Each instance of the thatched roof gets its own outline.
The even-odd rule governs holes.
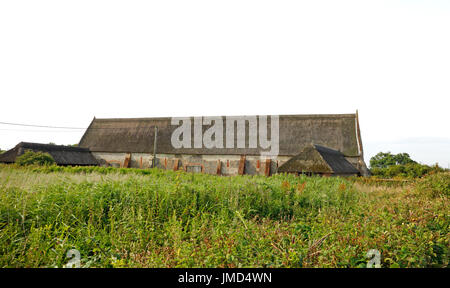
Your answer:
[[[5,163],[14,163],[17,157],[29,150],[36,152],[45,152],[50,154],[58,165],[74,165],[85,166],[83,165],[95,166],[99,164],[89,151],[90,150],[85,148],[68,146],[47,144],[33,143],[25,142],[21,142],[12,149],[7,151],[0,155],[0,162]]]
[[[80,141],[79,146],[87,148],[94,152],[128,152],[153,153],[154,133],[154,127],[158,126],[157,147],[157,154],[209,154],[260,155],[261,148],[236,148],[232,149],[222,148],[205,149],[205,147],[199,148],[183,148],[175,149],[171,144],[171,133],[179,126],[171,125],[171,118],[150,118],[98,119],[94,118],[89,127]],[[279,115],[279,155],[290,156],[296,155],[305,147],[314,143],[338,150],[347,156],[359,157],[361,153],[360,148],[362,144],[358,142],[356,121],[357,123],[357,114],[341,114],[337,115]],[[204,125],[203,131],[211,127]],[[269,132],[271,123],[267,123]],[[248,132],[245,139],[248,144]],[[193,116],[190,121],[193,122]],[[192,139],[194,139],[192,130]]]
[[[311,145],[304,148],[300,153],[289,160],[278,168],[278,173],[306,173],[304,172],[312,173],[329,174],[350,175],[359,174],[359,172],[344,156],[341,152],[325,147],[318,145]]]

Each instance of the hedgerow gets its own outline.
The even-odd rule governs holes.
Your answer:
[[[373,168],[370,170],[372,175],[383,178],[393,178],[397,177],[412,178],[419,178],[432,173],[444,172],[446,170],[437,166],[431,166],[415,163],[411,164],[401,165],[394,165],[383,168]]]

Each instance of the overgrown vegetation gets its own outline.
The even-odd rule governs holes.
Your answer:
[[[450,176],[449,178],[450,173],[436,173],[429,176],[423,179],[418,180],[418,190],[425,192],[429,192],[432,197],[450,197]]]
[[[437,165],[431,166],[420,164],[410,158],[408,153],[391,154],[390,152],[385,153],[381,152],[376,155],[370,159],[371,174],[374,176],[384,178],[419,178],[429,174],[437,173],[447,171]]]
[[[417,164],[396,165],[390,166],[386,168],[375,168],[371,169],[371,175],[384,178],[393,178],[397,177],[412,178],[419,178],[425,175],[434,173],[443,172],[446,170],[437,166],[431,166],[415,163]]]
[[[51,155],[47,153],[42,152],[26,151],[25,153],[21,155],[16,158],[16,162],[19,166],[34,165],[40,165],[47,166],[55,164],[55,162]]]
[[[366,184],[361,181],[341,178],[297,177],[290,175],[221,177],[208,175],[158,170],[123,169],[95,167],[17,166],[0,165],[0,267],[60,267],[67,263],[66,254],[69,249],[79,249],[82,267],[366,267],[366,254],[369,249],[377,249],[382,253],[382,267],[447,267],[449,260],[449,173],[440,173],[395,188],[381,184]]]

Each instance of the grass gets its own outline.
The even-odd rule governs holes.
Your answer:
[[[435,174],[416,181],[392,185],[358,179],[307,177],[296,177],[288,175],[222,177],[171,171],[88,167],[23,167],[0,165],[0,267],[61,267],[68,261],[66,254],[69,249],[80,250],[82,267],[365,267],[368,260],[366,256],[368,249],[378,249],[381,253],[381,267],[447,267],[449,260],[449,210],[448,195],[450,173]]]

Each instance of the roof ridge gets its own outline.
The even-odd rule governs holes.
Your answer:
[[[60,151],[64,150],[69,151],[76,151],[85,152],[90,150],[88,148],[72,146],[67,145],[47,144],[43,143],[27,142],[19,142],[21,143],[17,144],[15,148],[17,147],[28,148],[48,148],[49,150],[56,151]]]
[[[134,120],[155,120],[162,119],[160,120],[171,118],[183,118],[206,117],[237,117],[260,116],[277,116],[291,118],[349,118],[356,117],[356,113],[345,113],[343,114],[263,114],[241,115],[226,115],[204,116],[175,116],[153,117],[126,117],[120,118],[116,117],[112,118],[94,118],[92,122],[105,121],[113,121]]]

